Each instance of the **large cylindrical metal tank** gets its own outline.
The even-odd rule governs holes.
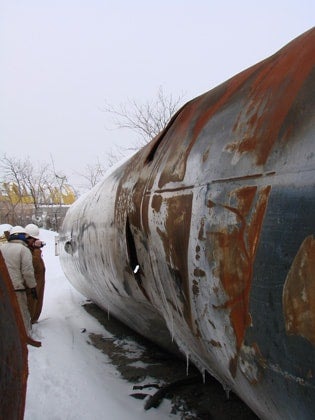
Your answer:
[[[187,103],[172,119],[165,130],[71,207],[67,214],[60,234],[62,267],[70,282],[84,295],[148,338],[167,348],[173,340],[182,352],[202,371],[207,371],[218,379],[226,389],[233,389],[261,419],[313,419],[315,411],[315,201],[315,30],[311,29],[272,56],[237,75],[216,88]]]

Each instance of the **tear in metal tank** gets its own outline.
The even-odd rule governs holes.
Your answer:
[[[221,382],[223,386],[234,391],[261,419],[312,419],[315,411],[315,145],[315,29],[311,29],[271,56],[183,106],[161,133],[129,160],[116,169],[91,191],[72,205],[65,218],[61,234],[61,264],[68,279],[81,293],[146,337],[167,348],[176,345],[202,372],[206,370]]]

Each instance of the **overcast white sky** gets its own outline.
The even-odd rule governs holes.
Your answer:
[[[77,171],[82,172],[86,165],[104,160],[114,145],[124,147],[134,143],[132,132],[107,130],[112,125],[109,116],[103,111],[105,102],[115,106],[132,99],[140,104],[153,98],[161,85],[165,93],[177,96],[184,94],[184,102],[211,89],[239,72],[272,54],[296,37],[314,26],[315,0],[266,0],[258,2],[241,0],[151,0],[0,0],[0,153],[23,158],[29,156],[36,162],[51,162],[51,155],[57,169],[70,175]]]

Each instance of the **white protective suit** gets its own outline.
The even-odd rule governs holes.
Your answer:
[[[0,249],[3,256],[14,288],[16,292],[17,299],[20,307],[26,330],[28,335],[31,329],[30,314],[28,308],[27,301],[26,288],[32,288],[36,287],[36,282],[35,278],[31,251],[29,249],[27,245],[24,241],[16,239],[1,245]]]

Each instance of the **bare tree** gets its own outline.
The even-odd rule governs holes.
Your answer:
[[[47,195],[45,189],[45,185],[47,185],[48,177],[48,173],[49,167],[46,165],[42,165],[35,169],[29,158],[24,161],[24,171],[20,173],[25,190],[30,194],[35,210],[36,217],[39,210],[40,205],[47,201]]]
[[[176,97],[165,94],[163,88],[159,87],[155,98],[142,104],[137,103],[135,100],[130,100],[115,107],[106,103],[104,111],[112,116],[115,129],[128,129],[136,133],[137,137],[136,143],[128,148],[120,148],[114,147],[106,154],[106,161],[103,165],[98,159],[96,163],[87,164],[83,172],[76,172],[86,182],[80,187],[84,190],[94,187],[104,176],[107,169],[111,167],[125,157],[131,151],[137,150],[146,144],[163,130],[171,118],[178,109],[183,100],[183,94]]]
[[[113,116],[115,128],[121,129],[126,128],[131,130],[140,136],[136,146],[132,149],[138,149],[146,144],[163,130],[171,118],[178,109],[181,104],[183,99],[183,94],[176,97],[170,95],[166,95],[162,87],[159,87],[156,98],[143,104],[139,104],[134,100],[130,100],[126,103],[122,104],[118,107],[114,107],[110,105],[105,105],[105,111]]]
[[[119,161],[124,158],[124,152],[117,148],[113,149],[113,147],[106,155],[105,163],[101,163],[99,159],[94,163],[90,163],[86,165],[83,172],[76,172],[85,182],[79,187],[84,190],[88,190],[92,188],[104,178],[106,172]]]
[[[27,164],[27,163],[15,158],[8,157],[4,154],[1,160],[1,168],[3,172],[2,188],[6,199],[1,201],[2,206],[1,207],[2,212],[4,212],[4,216],[10,223],[15,224],[18,222],[17,213],[18,208],[20,213],[24,214],[25,200],[22,199],[26,194],[24,182],[24,176]]]
[[[50,184],[51,188],[51,192],[53,189],[55,192],[55,202],[57,202],[60,206],[62,203],[62,194],[64,187],[67,182],[67,176],[63,173],[59,172],[59,173],[56,172],[54,160],[51,154],[50,156],[52,164],[52,176]]]
[[[84,186],[82,187],[89,189],[94,187],[103,177],[106,171],[106,165],[102,164],[99,160],[94,164],[87,164],[83,173],[78,173],[78,175],[84,179],[86,181]]]
[[[67,183],[67,179],[65,175],[57,174],[53,165],[42,164],[35,167],[28,157],[23,160],[3,155],[0,159],[1,181],[1,222],[24,225],[31,220],[42,224],[47,214],[47,209],[50,208],[50,213],[54,212],[54,216],[49,219],[53,219],[51,228],[58,230],[64,211],[61,207],[65,204],[70,204],[75,200],[75,196],[71,188]]]
[[[125,157],[125,152],[127,152],[123,150],[118,148],[119,147],[114,147],[116,148],[112,148],[107,154],[107,168],[110,168],[120,161]]]

